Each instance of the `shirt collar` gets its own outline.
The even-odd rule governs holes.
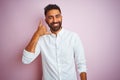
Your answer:
[[[64,32],[64,28],[62,28],[57,34],[57,36],[51,32],[51,36],[56,37],[61,37]]]

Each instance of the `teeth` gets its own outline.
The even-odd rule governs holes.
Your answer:
[[[57,23],[53,25],[58,25],[58,23]]]

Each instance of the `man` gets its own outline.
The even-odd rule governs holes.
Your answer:
[[[84,54],[84,52],[81,41],[76,33],[71,32],[62,28],[62,17],[60,8],[55,4],[50,4],[45,7],[45,20],[49,27],[51,32],[47,32],[47,30],[45,26],[44,26],[41,21],[40,23],[37,30],[34,34],[31,40],[27,46],[26,47],[23,53],[22,61],[24,64],[28,64],[30,63],[41,53],[42,58],[43,74],[43,80],[77,80],[77,72],[80,76],[81,80],[87,80],[86,75],[86,64]],[[76,69],[77,67],[77,71],[76,73]]]

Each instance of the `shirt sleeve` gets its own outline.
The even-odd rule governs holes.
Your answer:
[[[86,61],[85,57],[84,50],[82,43],[78,35],[76,35],[74,49],[75,60],[77,67],[78,73],[80,74],[82,72],[87,72],[86,65]]]
[[[28,51],[24,49],[23,51],[22,62],[23,64],[27,64],[31,63],[35,58],[36,60],[36,58],[40,53],[40,47],[39,42],[38,42],[35,49],[35,53],[29,52]]]

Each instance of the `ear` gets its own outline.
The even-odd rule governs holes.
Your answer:
[[[62,18],[63,18],[62,14],[61,17]]]
[[[63,18],[62,14],[61,17]]]
[[[48,25],[47,19],[45,17],[45,21]]]

